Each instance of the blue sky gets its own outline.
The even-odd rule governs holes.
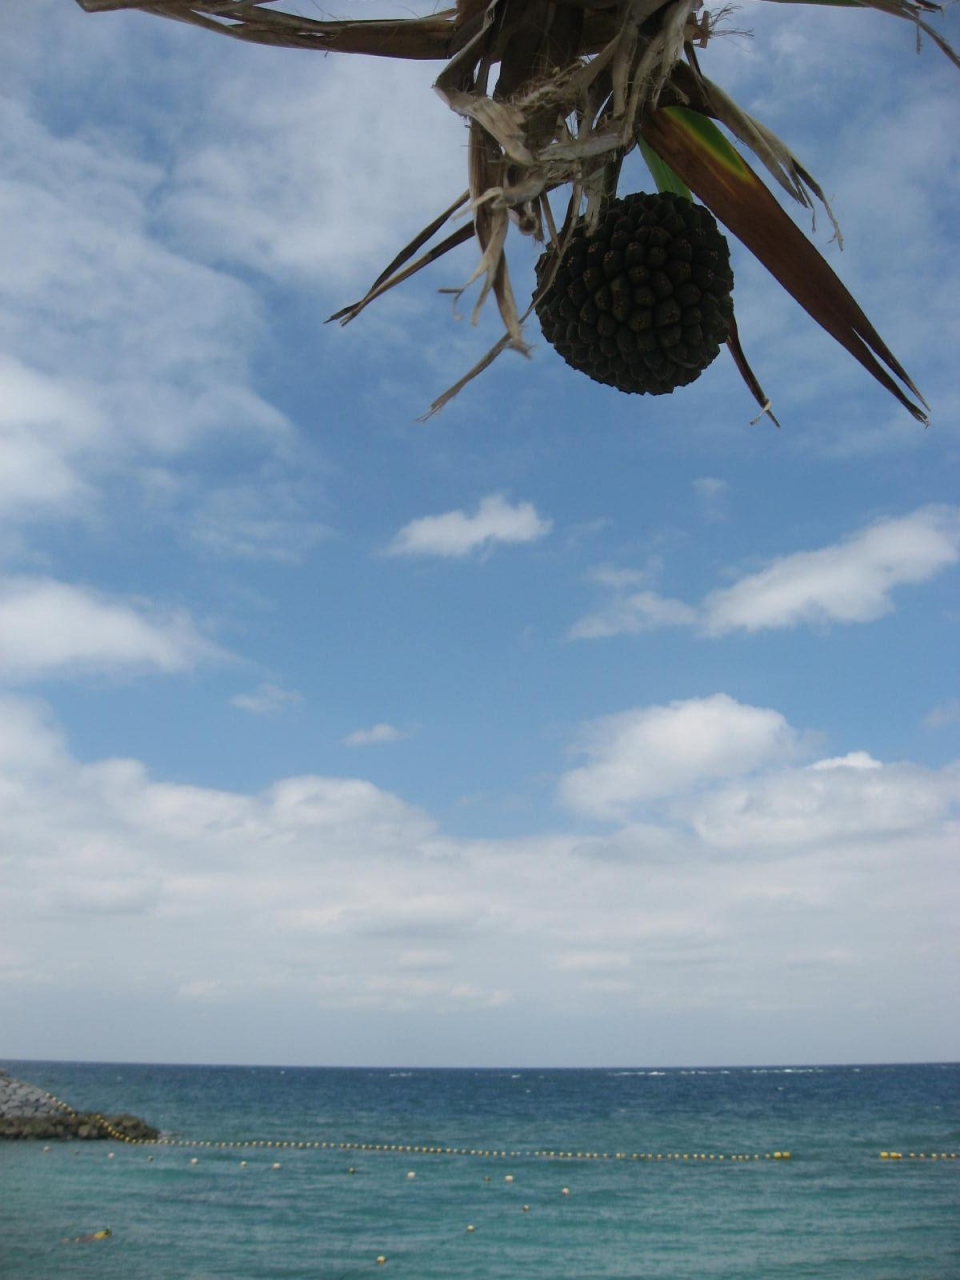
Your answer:
[[[625,397],[571,372],[532,329],[532,360],[508,353],[435,418],[419,416],[498,336],[492,306],[474,329],[437,290],[462,284],[476,263],[469,245],[371,307],[348,328],[326,325],[465,184],[465,130],[430,88],[439,68],[251,47],[136,13],[84,15],[71,0],[6,0],[0,54],[0,1049],[8,1057],[303,1063],[582,1064],[917,1060],[957,1057],[957,805],[960,798],[958,316],[956,70],[904,23],[873,14],[749,3],[701,58],[708,74],[787,142],[828,193],[845,235],[842,254],[819,221],[814,238],[929,400],[933,426],[920,428],[734,244],[735,300],[743,344],[783,426],[750,422],[756,409],[725,352],[697,383],[669,398]],[[517,294],[529,296],[537,248],[516,235],[508,248]],[[650,187],[634,157],[620,189]],[[936,23],[958,44],[954,11]]]

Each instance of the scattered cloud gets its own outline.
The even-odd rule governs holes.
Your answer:
[[[410,949],[401,951],[397,957],[397,968],[402,970],[427,971],[445,970],[454,967],[454,956],[450,951],[437,949]]]
[[[258,482],[211,489],[198,505],[191,529],[191,537],[197,545],[217,556],[291,564],[300,564],[317,545],[333,535],[329,527],[308,517],[301,485],[286,480],[277,482]]]
[[[555,959],[556,967],[562,971],[594,974],[599,973],[621,971],[630,968],[630,955],[625,952],[595,951],[574,950],[558,954]]]
[[[161,213],[173,237],[212,259],[254,269],[286,282],[310,279],[323,287],[355,281],[359,272],[379,271],[405,241],[444,208],[463,184],[462,126],[433,94],[420,66],[383,60],[328,58],[319,77],[308,59],[291,58],[288,50],[255,49],[251,55],[237,54],[226,67],[223,58],[207,61],[205,102],[181,144]],[[316,120],[336,120],[339,126],[317,147]],[[381,106],[386,99],[393,105],[386,116]]]
[[[893,610],[891,592],[900,585],[923,583],[960,560],[960,509],[929,506],[903,518],[880,521],[839,544],[810,552],[802,552],[776,559],[765,569],[742,579],[732,587],[712,593],[704,602],[704,628],[709,635],[720,635],[739,629],[752,632],[765,629],[794,627],[799,624],[858,623],[874,621]]]
[[[693,626],[697,619],[697,611],[681,601],[660,596],[653,592],[645,591],[619,596],[603,609],[580,619],[568,632],[569,639],[591,639],[638,633],[670,626]]]
[[[286,1003],[298,1011],[369,1010],[415,1013],[427,1020],[460,1009],[536,1009],[544,1016],[594,1015],[606,1000],[629,1003],[632,1012],[703,1009],[729,1017],[749,1003],[814,1019],[848,1010],[885,987],[881,1033],[922,987],[932,1017],[947,1007],[958,977],[951,914],[956,880],[955,827],[960,799],[960,763],[938,771],[911,763],[885,764],[858,750],[799,768],[793,760],[799,736],[777,712],[715,697],[635,710],[593,725],[593,781],[567,774],[566,790],[585,813],[626,813],[624,826],[589,840],[562,833],[519,840],[462,840],[444,834],[429,814],[360,778],[288,777],[259,792],[224,791],[157,780],[135,759],[77,760],[43,705],[21,698],[0,698],[0,802],[5,890],[0,906],[0,980],[0,1006],[8,1034],[18,1029],[24,984],[53,983],[70,1000],[123,1001],[135,1028],[146,989],[151,1021],[165,1008],[173,1032],[186,1005],[224,999],[253,1015]],[[646,796],[664,801],[659,817],[643,826],[626,814]]]
[[[815,771],[820,771],[838,769],[847,769],[866,770],[882,768],[882,764],[864,751],[850,752],[844,756],[824,759],[816,762],[808,767]]]
[[[743,774],[797,754],[799,743],[797,735],[777,711],[740,704],[725,694],[633,710],[595,721],[587,728],[580,750],[591,762],[565,774],[559,783],[560,802],[577,812],[603,819],[624,819],[636,807],[721,778]]]
[[[75,511],[89,500],[91,491],[78,466],[77,459],[102,430],[101,414],[84,391],[70,385],[69,380],[43,374],[0,350],[0,383],[3,387],[3,397],[0,401],[0,521],[7,522],[44,513],[62,515]]]
[[[729,486],[726,480],[715,477],[699,477],[692,482],[692,486],[699,500],[704,518],[711,523],[719,522],[725,519],[727,514],[726,501]]]
[[[464,558],[478,551],[487,550],[498,544],[520,544],[534,542],[546,536],[552,528],[552,521],[542,518],[530,502],[511,504],[503,495],[495,494],[482,499],[474,516],[458,510],[414,520],[401,528],[388,547],[387,554],[394,556],[434,556],[448,558]]]
[[[177,997],[188,1001],[217,1001],[223,998],[225,994],[224,985],[217,979],[198,979],[180,985],[177,990]]]
[[[662,568],[662,563],[658,560],[646,569],[623,568],[609,565],[596,566],[586,575],[589,581],[612,590],[623,590],[634,587],[649,587],[655,582]]]
[[[558,781],[575,833],[553,814],[550,835],[473,841],[446,834],[430,813],[360,777],[294,776],[257,791],[170,782],[134,758],[79,758],[47,707],[26,698],[0,697],[0,1022],[11,1042],[35,1042],[39,1024],[92,1039],[72,1053],[120,1057],[134,1042],[188,1054],[204,1041],[216,1001],[242,1005],[217,1053],[286,1052],[297,1035],[300,1060],[406,1052],[498,1055],[530,1036],[529,1056],[582,1051],[574,1018],[611,1015],[604,1055],[644,1056],[670,1017],[685,1025],[688,1053],[703,1051],[703,1008],[730,1032],[710,1052],[798,1051],[781,1037],[788,1020],[801,1051],[817,1053],[817,1030],[874,1012],[875,1040],[851,1034],[855,1052],[910,1050],[908,1023],[941,1032],[957,1002],[954,907],[960,768],[883,762],[860,741],[831,743],[834,754],[808,764],[802,734],[772,708],[746,706],[722,694],[663,704],[586,724],[580,754]],[[378,454],[345,446],[355,422],[336,398],[350,361],[362,361],[369,405],[396,418],[397,352],[418,349],[417,369],[445,386],[479,355],[422,293],[397,291],[327,352],[308,352],[330,396],[313,403],[295,339],[364,283],[463,186],[463,126],[432,93],[421,66],[351,58],[316,60],[210,37],[133,13],[88,18],[64,0],[16,0],[0,54],[0,385],[0,551],[14,567],[0,577],[0,680],[17,684],[80,673],[180,672],[223,657],[190,611],[166,607],[144,577],[143,599],[66,582],[43,524],[85,523],[89,577],[107,588],[110,568],[128,505],[138,536],[163,526],[143,570],[190,583],[219,556],[216,592],[254,608],[330,534],[303,461],[312,447],[277,405],[303,415],[351,489]],[[842,272],[872,316],[898,316],[898,353],[937,409],[937,439],[879,403],[882,392],[748,261],[738,268],[741,328],[774,390],[802,425],[786,449],[852,457],[911,447],[944,459],[958,402],[943,355],[956,335],[954,87],[926,48],[921,76],[908,29],[892,33],[909,75],[875,76],[877,43],[843,39],[844,13],[769,12],[755,48],[717,41],[718,78],[816,165],[851,234]],[[593,574],[599,605],[570,632],[589,639],[673,627],[708,636],[872,622],[959,560],[957,508],[926,508],[829,545],[751,563],[680,601],[652,570],[605,568]],[[387,554],[462,558],[544,538],[552,526],[534,507],[495,494],[473,507],[410,521]],[[539,447],[510,434],[475,469],[474,438],[458,436],[449,483],[472,468],[476,497],[505,482],[520,486]],[[569,546],[613,555],[611,524],[568,502],[562,525]],[[685,493],[689,515],[720,522],[732,493],[717,476],[701,475]],[[268,716],[299,696],[267,682],[232,699],[237,709]],[[379,1017],[358,1054],[355,1011],[404,1012],[404,1038],[391,1038]],[[883,501],[880,475],[846,494],[854,530],[864,503]],[[761,1035],[738,1037],[744,1009],[775,1010]],[[382,723],[343,739],[359,747],[406,735]],[[960,722],[946,680],[928,727]],[[317,145],[317,122],[346,100],[357,108]],[[816,53],[818,73],[784,94],[785,72]],[[310,585],[324,608],[340,610],[335,571]],[[692,420],[730,424],[691,388]],[[627,498],[614,523],[622,554],[636,511]],[[620,417],[602,450],[619,462]],[[730,472],[748,505],[750,468]],[[186,574],[167,555],[202,553]],[[559,461],[553,422],[543,462]],[[897,82],[896,120],[880,101]],[[828,106],[843,126],[825,142]],[[580,817],[607,824],[584,836]],[[834,75],[855,60],[859,79]],[[821,93],[831,75],[842,99]]]
[[[771,854],[788,847],[816,847],[822,842],[883,842],[907,833],[940,828],[945,832],[960,803],[960,771],[955,767],[938,772],[909,764],[884,765],[856,752],[852,760],[822,762],[802,769],[786,770],[748,783],[719,788],[699,798],[686,801],[680,806],[685,818],[708,847],[742,853],[757,849]],[[883,849],[882,843],[874,846],[878,859]]]
[[[928,728],[939,728],[950,725],[960,723],[960,698],[952,698],[933,708],[924,719],[924,726]]]
[[[632,584],[650,580],[641,571],[605,569],[594,573],[593,579],[611,590],[614,596],[603,608],[578,620],[568,633],[570,639],[597,638],[636,633],[666,626],[688,626],[715,638],[738,630],[751,632],[807,625],[851,624],[875,621],[894,609],[892,593],[897,587],[922,583],[960,562],[960,507],[928,506],[904,517],[879,521],[839,543],[813,551],[799,552],[773,559],[765,568],[742,578],[731,587],[714,590],[696,607],[648,591],[630,592]]]
[[[169,673],[189,670],[201,661],[225,657],[224,652],[200,634],[186,613],[175,611],[164,611],[140,602],[133,603],[112,599],[100,593],[47,578],[21,576],[0,578],[0,679],[18,682],[89,671],[119,672],[133,670],[152,670]]]
[[[378,723],[369,728],[356,730],[345,736],[342,740],[343,745],[351,747],[364,747],[402,740],[410,736],[407,732],[401,730],[387,723]]]
[[[277,715],[292,706],[302,703],[302,695],[295,691],[286,690],[275,684],[266,682],[260,684],[254,691],[244,694],[237,694],[230,698],[230,705],[238,709],[257,715]]]
[[[136,145],[136,128],[78,134],[51,129],[25,93],[23,102],[4,98],[0,118],[0,149],[4,157],[0,202],[5,232],[0,249],[0,376],[5,390],[0,412],[0,523],[7,525],[103,517],[110,485],[123,475],[128,494],[133,480],[162,472],[185,493],[198,495],[187,481],[201,446],[237,447],[269,460],[275,473],[271,491],[256,501],[247,489],[230,490],[201,499],[196,537],[223,553],[291,558],[316,541],[317,527],[290,506],[305,451],[289,420],[253,388],[249,363],[265,324],[260,302],[251,286],[176,250],[158,236],[155,208],[169,176]],[[264,503],[285,498],[272,519]],[[178,527],[190,527],[191,513],[178,511]],[[139,516],[156,514],[148,502]]]

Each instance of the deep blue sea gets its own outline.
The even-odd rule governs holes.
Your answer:
[[[611,1280],[960,1280],[960,1160],[949,1155],[960,1151],[960,1065],[634,1070],[400,1070],[209,1067],[3,1062],[10,1074],[40,1085],[81,1110],[137,1113],[161,1128],[170,1142],[156,1145],[0,1143],[0,1276],[5,1280],[281,1280],[351,1280],[363,1276],[440,1280],[525,1280],[529,1277]],[[109,1226],[109,1240],[64,1243]],[[205,1146],[270,1141],[328,1146]],[[880,1159],[880,1151],[899,1151],[903,1160]]]

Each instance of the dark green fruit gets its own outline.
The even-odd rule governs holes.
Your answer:
[[[718,354],[726,339],[733,308],[731,293],[733,285],[728,246],[712,215],[703,207],[673,193],[636,193],[610,202],[590,236],[583,227],[576,229],[550,288],[536,308],[544,335],[568,364],[595,380],[630,393],[666,394],[695,380]],[[540,257],[536,269],[539,282],[554,260],[551,250]]]

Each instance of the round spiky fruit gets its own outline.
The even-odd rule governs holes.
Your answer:
[[[666,192],[657,194],[635,193],[610,202],[591,235],[582,225],[575,231],[548,290],[536,307],[544,335],[568,364],[597,381],[630,393],[666,394],[695,380],[716,357],[726,339],[733,310],[729,249],[711,213],[682,196]],[[542,281],[555,260],[550,250],[537,262],[537,280]]]

